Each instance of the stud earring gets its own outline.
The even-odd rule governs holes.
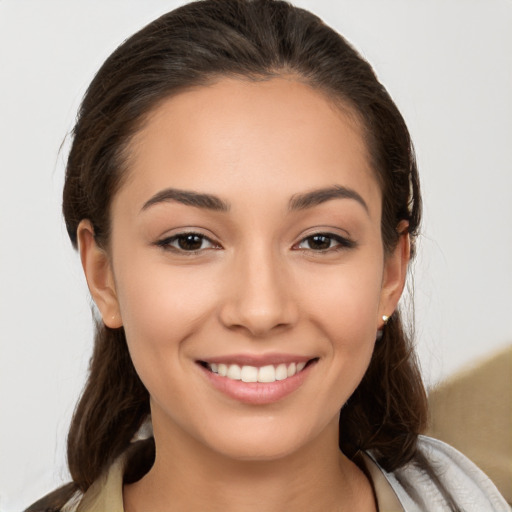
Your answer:
[[[110,321],[113,325],[116,322],[119,316],[118,314],[112,314],[109,318],[110,318]],[[105,326],[107,323],[107,319],[105,319],[104,322]]]
[[[379,329],[377,330],[376,341],[378,341],[382,339],[383,335],[383,329],[387,324],[390,318],[390,317],[386,315],[382,315],[383,326]]]

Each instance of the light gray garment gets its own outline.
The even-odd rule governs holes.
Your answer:
[[[457,510],[464,512],[510,512],[510,507],[489,478],[474,464],[462,454],[454,448],[441,441],[425,436],[419,436],[418,443],[418,448],[432,467],[432,473],[423,470],[417,458],[394,472],[389,473],[379,467],[401,503],[405,512],[450,512],[454,510],[449,504],[446,496],[450,497]],[[372,456],[373,462],[378,465]]]

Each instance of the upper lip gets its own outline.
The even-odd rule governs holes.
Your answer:
[[[293,363],[306,362],[312,359],[315,359],[315,356],[277,353],[271,354],[233,354],[220,356],[210,357],[198,360],[200,362],[213,364],[235,364],[241,366],[245,365],[259,367],[270,365],[288,364]]]

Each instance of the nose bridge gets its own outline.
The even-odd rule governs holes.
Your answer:
[[[291,290],[288,281],[288,274],[282,260],[283,256],[274,248],[261,242],[254,241],[246,249],[239,252],[235,257],[226,300],[224,304],[222,318],[224,323],[230,327],[243,327],[253,335],[258,336],[264,335],[277,327],[283,327],[292,325],[296,318],[295,308],[291,297]]]

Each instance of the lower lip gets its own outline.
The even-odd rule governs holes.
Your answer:
[[[234,400],[245,403],[255,405],[261,405],[274,403],[284,398],[292,393],[300,387],[306,379],[316,362],[312,362],[301,371],[293,376],[280,381],[276,381],[271,383],[247,383],[240,380],[235,380],[220,376],[201,365],[198,365],[210,382],[215,388]]]

